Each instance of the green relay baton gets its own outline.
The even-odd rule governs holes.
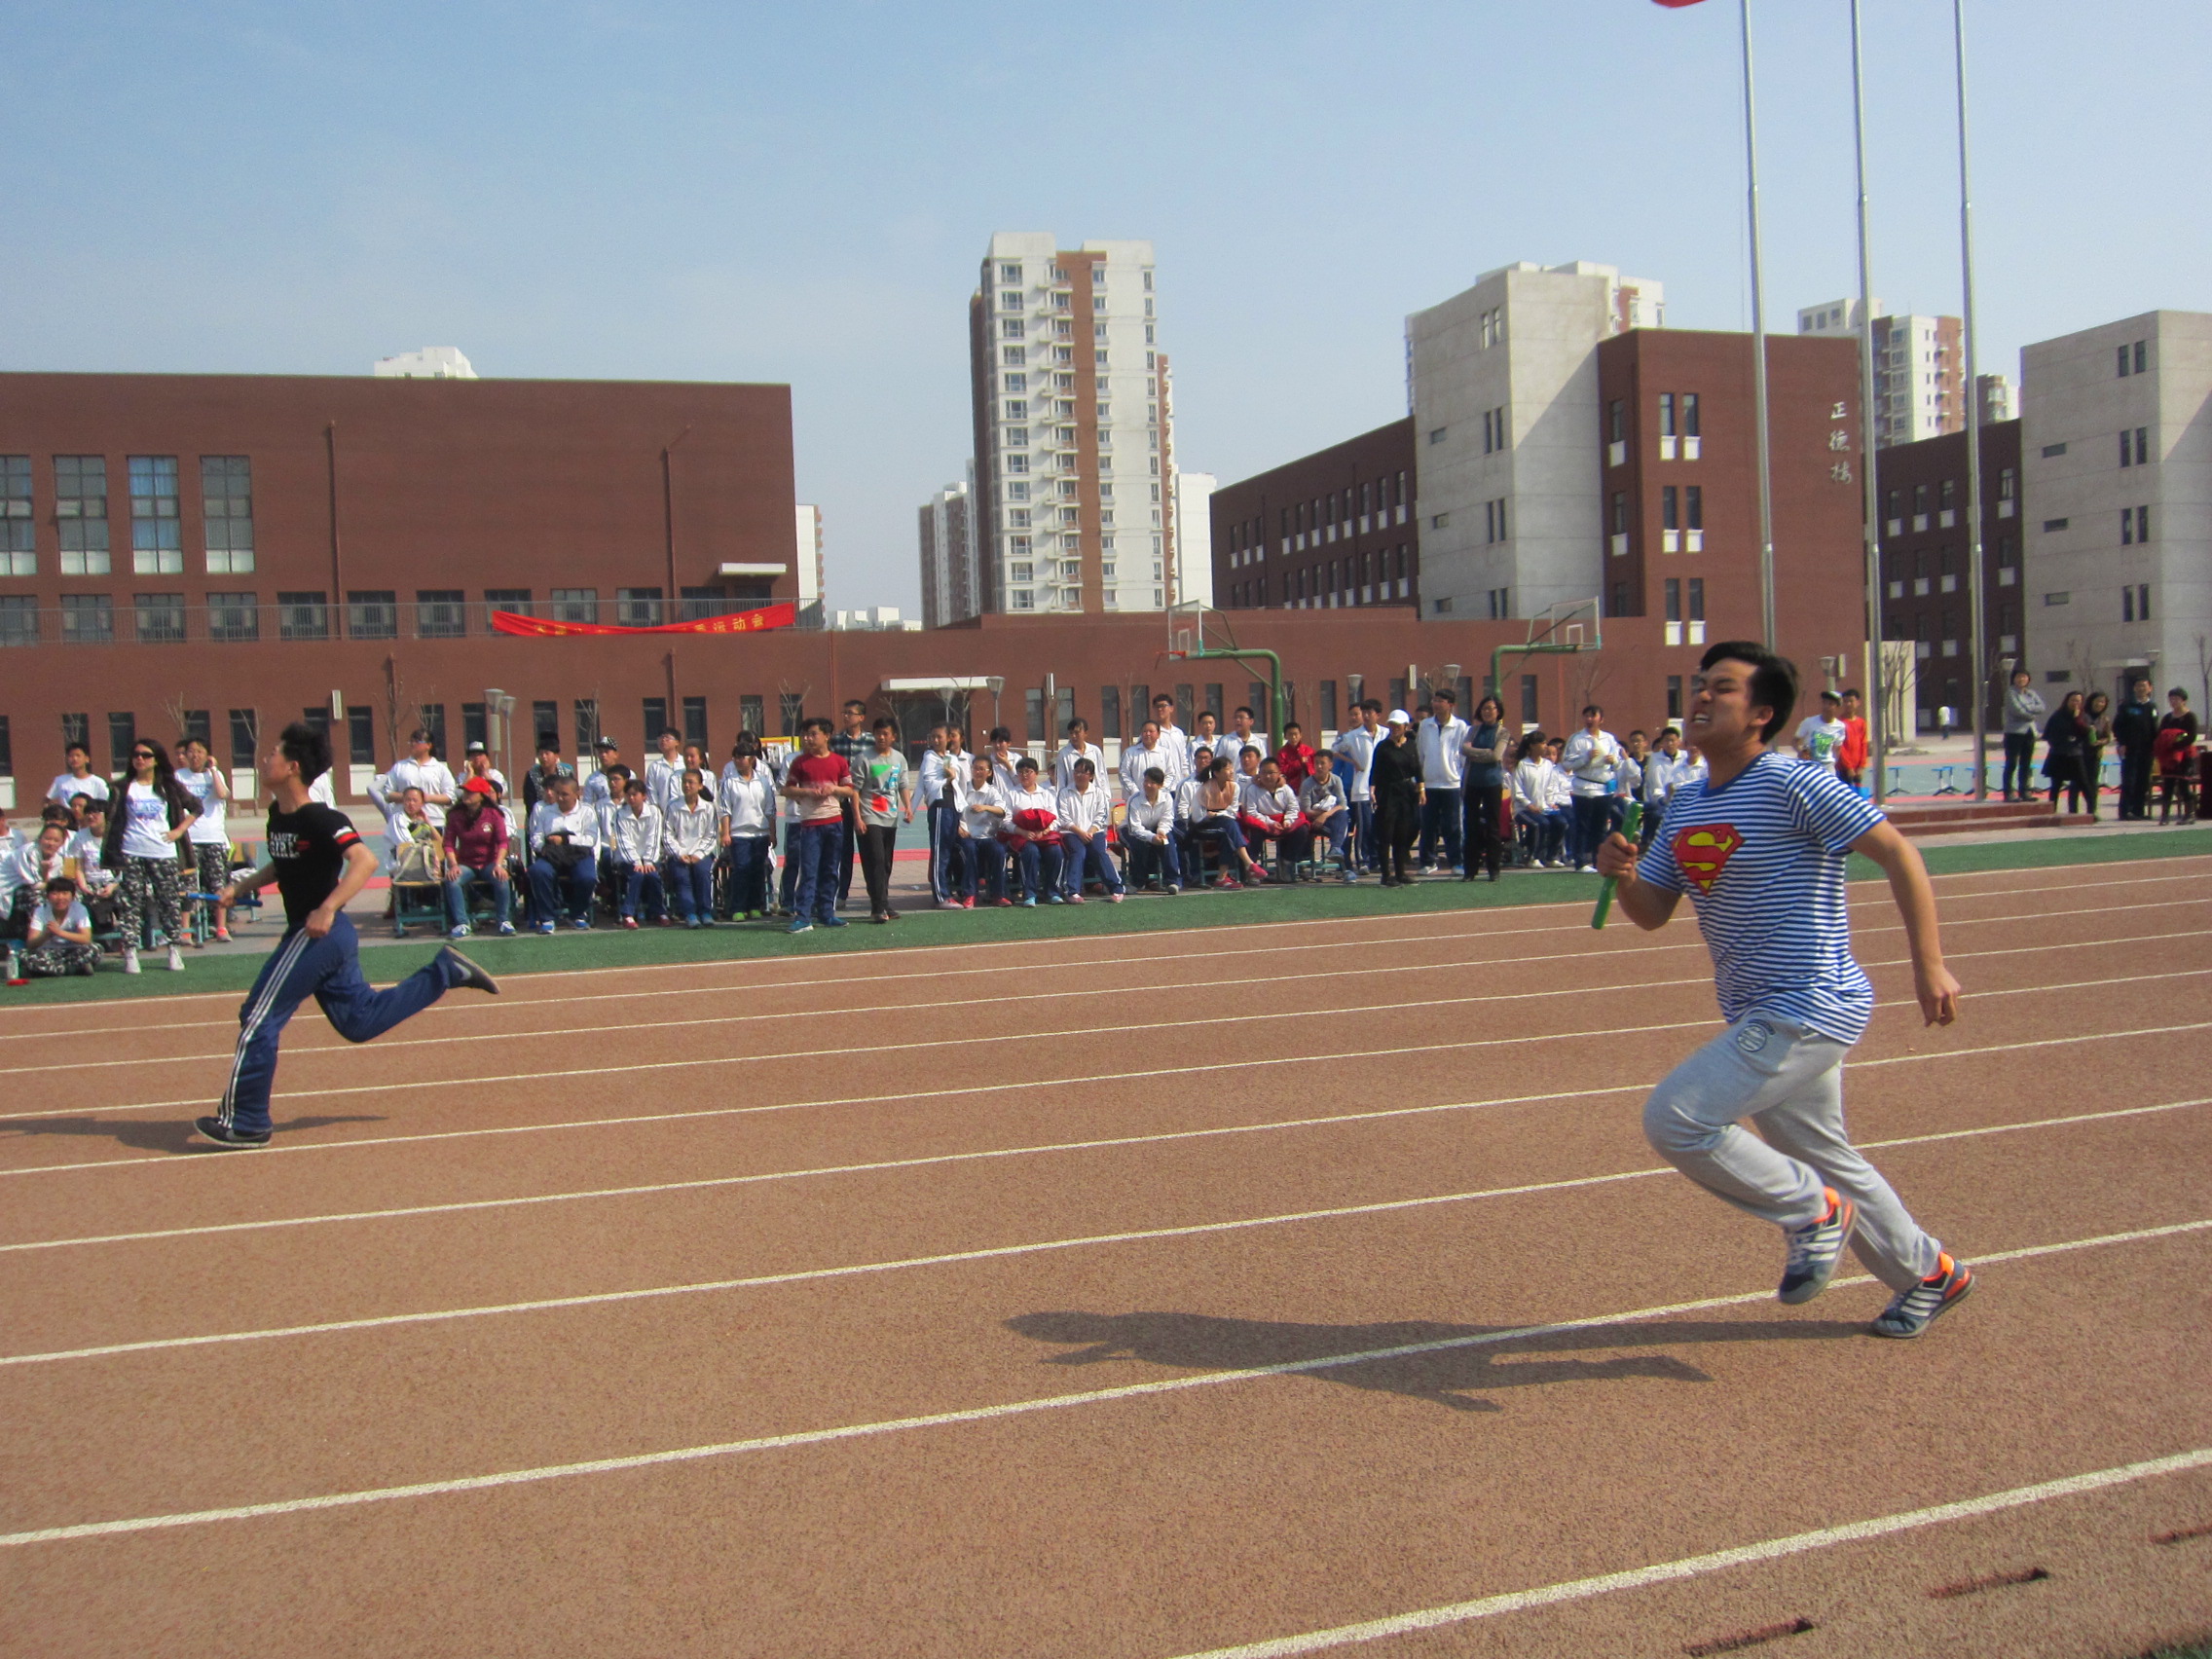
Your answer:
[[[1593,929],[1601,930],[1604,927],[1614,897],[1616,878],[1607,876],[1603,882],[1591,922]],[[1632,800],[1627,809],[1621,831],[1633,843],[1639,834],[1643,804]]]

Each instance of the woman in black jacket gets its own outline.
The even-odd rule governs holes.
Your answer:
[[[128,769],[114,783],[101,858],[103,867],[118,874],[117,920],[123,936],[123,969],[126,974],[139,973],[138,950],[142,926],[149,913],[158,917],[167,945],[168,968],[183,971],[179,845],[199,814],[196,800],[177,780],[168,754],[160,743],[142,738],[132,745]]]
[[[1499,829],[1501,801],[1505,787],[1511,738],[1504,722],[1502,703],[1496,696],[1486,694],[1475,707],[1472,728],[1462,747],[1465,836],[1464,880],[1475,880],[1478,861],[1486,866],[1491,882],[1499,880],[1503,850]]]
[[[1422,793],[1420,761],[1417,745],[1410,741],[1409,718],[1401,710],[1390,715],[1387,738],[1375,747],[1370,775],[1376,829],[1383,856],[1382,884],[1385,887],[1412,884],[1408,862],[1419,828]]]
[[[2044,770],[2050,786],[2052,805],[2057,805],[2062,790],[2070,795],[2068,811],[2080,812],[2087,788],[2085,769],[2091,732],[2084,717],[2084,696],[2079,691],[2068,693],[2058,710],[2046,721],[2044,733],[2046,749]]]

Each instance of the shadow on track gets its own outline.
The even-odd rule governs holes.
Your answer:
[[[1707,1343],[1833,1340],[1862,1334],[1863,1323],[1840,1321],[1682,1321],[1616,1326],[1512,1338],[1511,1328],[1410,1321],[1359,1325],[1302,1324],[1159,1311],[1106,1313],[1052,1311],[1019,1315],[1005,1322],[1010,1330],[1040,1342],[1083,1346],[1044,1359],[1046,1364],[1084,1365],[1128,1360],[1207,1372],[1314,1364],[1310,1376],[1355,1388],[1392,1392],[1465,1412],[1496,1412],[1503,1407],[1468,1393],[1518,1386],[1641,1378],[1689,1382],[1710,1382],[1709,1375],[1671,1353],[1630,1354],[1589,1359],[1530,1357],[1591,1350],[1673,1347]],[[1490,1344],[1322,1365],[1338,1356],[1487,1337]]]
[[[136,1150],[219,1155],[226,1150],[196,1140],[191,1121],[151,1121],[105,1118],[57,1118],[46,1120],[32,1120],[10,1124],[0,1132],[0,1143],[40,1136],[111,1138],[116,1144]],[[347,1124],[385,1122],[383,1115],[333,1115],[329,1116],[306,1116],[274,1124],[277,1134]]]

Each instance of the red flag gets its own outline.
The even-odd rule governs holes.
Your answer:
[[[563,622],[494,609],[491,618],[495,630],[502,634],[535,637],[597,636],[651,634],[739,634],[795,626],[796,607],[786,601],[766,608],[683,622],[643,627]]]
[[[1678,9],[1703,2],[1701,0],[1655,0],[1656,4],[1671,9]]]

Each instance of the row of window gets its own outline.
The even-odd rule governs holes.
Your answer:
[[[1073,346],[1036,347],[1038,365],[1071,367],[1077,360]],[[1027,369],[1029,348],[1023,345],[1001,344],[1001,368]],[[1109,350],[1097,348],[1093,353],[1093,367],[1099,371],[1110,371],[1112,366]],[[1147,350],[1143,367],[1149,372],[1157,368],[1157,352]],[[1154,326],[1148,323],[1146,327],[1147,345],[1154,344]],[[1072,389],[1074,378],[1072,373],[1062,377]],[[1009,375],[1009,389],[1014,389],[1012,383],[1018,377]]]
[[[1701,436],[1701,394],[1694,392],[1660,392],[1658,396],[1658,435],[1662,444],[1662,459],[1674,459],[1674,451],[1669,447],[1679,439],[1698,440]],[[1607,403],[1605,435],[1608,444],[1626,444],[1627,413],[1625,400],[1615,399]],[[1694,452],[1682,458],[1694,459]]]
[[[1264,608],[1273,603],[1289,608],[1329,608],[1388,602],[1411,597],[1411,545],[1403,542],[1396,547],[1357,553],[1286,571],[1272,584],[1265,572],[1230,585],[1231,605],[1239,608]]]
[[[1283,555],[1408,522],[1411,498],[1408,473],[1402,470],[1323,495],[1278,510],[1279,550]],[[1238,569],[1266,558],[1268,540],[1264,517],[1258,515],[1235,521],[1228,528],[1229,564]]]
[[[465,590],[417,590],[412,603],[403,606],[395,590],[348,591],[341,619],[324,591],[285,591],[276,595],[274,637],[285,641],[321,641],[339,637],[335,627],[342,619],[345,639],[373,640],[398,638],[404,618],[414,638],[462,638],[470,632]],[[252,643],[264,639],[263,605],[258,592],[208,592],[200,606],[191,606],[182,592],[140,592],[129,596],[130,638],[141,644],[184,644],[201,637],[215,643]],[[116,643],[118,597],[107,594],[59,595],[56,637],[63,644]],[[717,586],[681,588],[676,619],[688,622],[734,613],[762,603],[766,595]],[[42,611],[35,596],[0,596],[0,645],[30,645],[42,641]],[[612,621],[621,626],[658,626],[665,620],[662,588],[615,589]],[[593,624],[606,620],[597,588],[554,588],[543,613],[554,621]],[[535,614],[532,589],[483,589],[483,608]],[[203,636],[190,626],[195,610],[204,617]],[[489,614],[478,625],[490,631]]]
[[[111,574],[112,555],[107,461],[105,456],[53,456],[53,511],[56,555],[63,575]],[[132,571],[140,574],[182,573],[184,555],[179,498],[179,461],[174,456],[127,457]],[[248,573],[254,569],[250,463],[245,456],[200,457],[203,554],[208,573]],[[24,455],[0,456],[0,576],[37,575],[36,525],[38,516],[31,457]]]
[[[1018,288],[1024,281],[1024,264],[1018,261],[1001,261],[998,268],[1001,290],[1010,287]],[[1094,289],[1108,284],[1109,268],[1103,261],[1089,262],[1090,280]],[[1064,282],[1070,279],[1071,273],[1065,266],[1054,265],[1048,268],[1047,274],[1053,281]],[[1154,270],[1148,266],[1140,269],[1141,288],[1147,294],[1154,292]]]

